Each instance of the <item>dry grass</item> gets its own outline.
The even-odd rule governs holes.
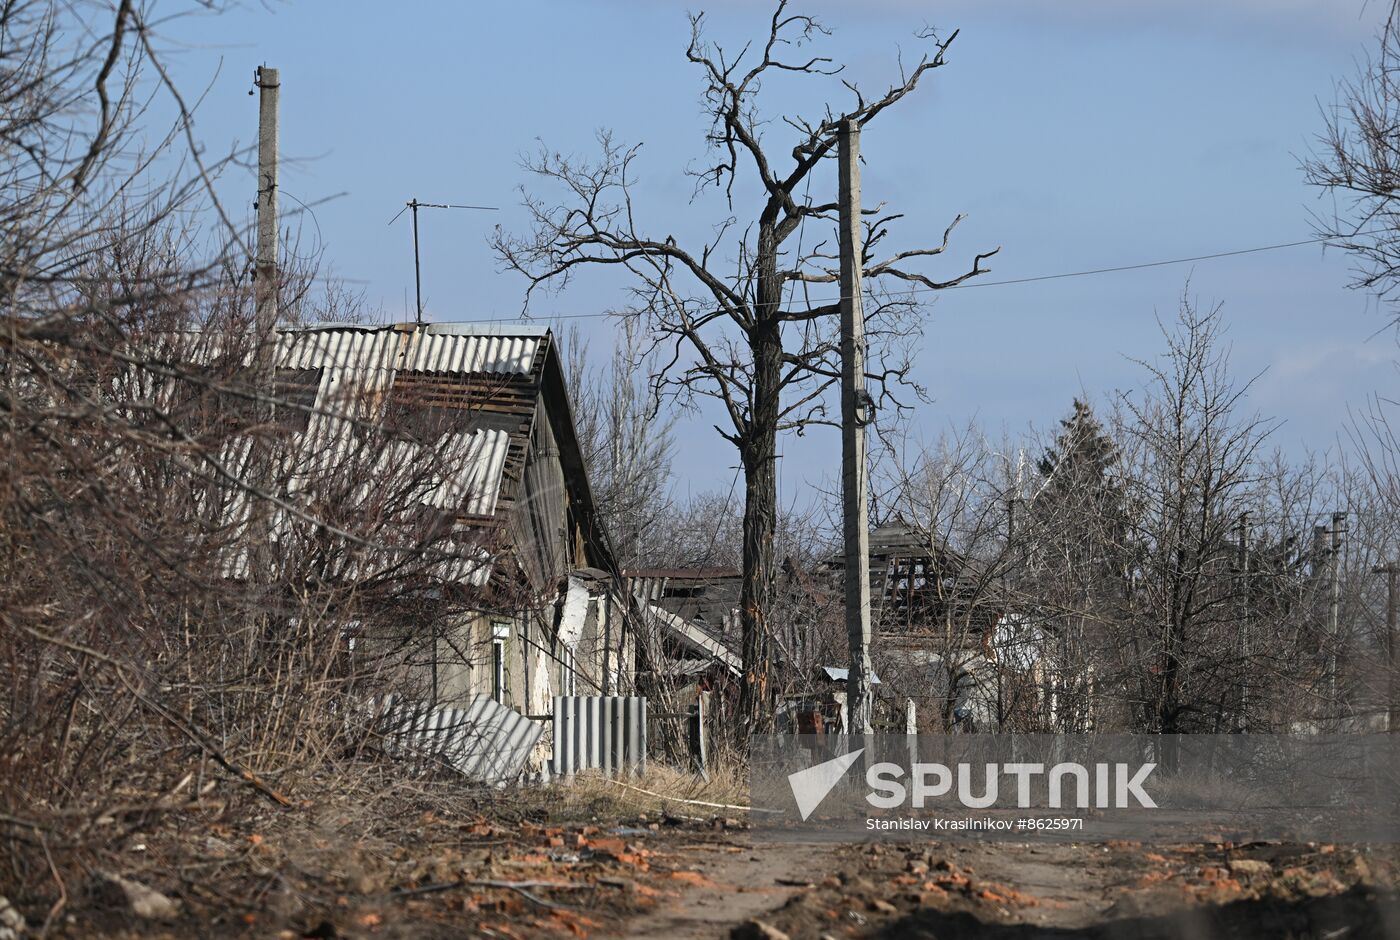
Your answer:
[[[642,775],[613,779],[594,771],[583,772],[568,781],[556,782],[532,792],[526,799],[547,805],[551,816],[556,819],[617,818],[643,813],[685,818],[709,818],[714,816],[743,817],[749,804],[749,786],[746,768],[732,765],[711,768],[708,780],[703,780],[693,773],[662,765],[650,764]]]
[[[1165,804],[1174,808],[1189,809],[1217,809],[1223,807],[1246,807],[1252,804],[1269,801],[1263,798],[1259,784],[1234,780],[1217,773],[1192,772],[1154,778],[1152,785],[1153,792],[1160,796]]]

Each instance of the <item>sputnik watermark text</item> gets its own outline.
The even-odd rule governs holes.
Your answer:
[[[892,809],[908,804],[921,810],[934,801],[954,794],[958,804],[968,808],[987,808],[1000,804],[1002,777],[1015,778],[1016,808],[1039,806],[1058,809],[1070,805],[1085,808],[1098,808],[1156,808],[1157,804],[1143,787],[1157,765],[1149,761],[1134,768],[1126,763],[1096,763],[1091,769],[1080,763],[1064,762],[1048,767],[1042,763],[985,764],[980,767],[960,762],[955,768],[939,763],[915,763],[907,770],[894,762],[880,762],[868,768],[865,779],[871,791],[866,800],[877,809]],[[1046,783],[1046,800],[1033,800],[1032,791],[1038,777]],[[1065,801],[1068,789],[1072,802]]]
[[[874,735],[767,735],[754,739],[750,780],[756,838],[841,840],[904,839],[927,832],[928,838],[1179,841],[1192,835],[1238,842],[1250,839],[1400,842],[1400,735],[1018,735]]]
[[[1077,817],[1020,817],[1013,819],[978,817],[949,818],[911,817],[891,818],[871,817],[866,820],[865,829],[876,832],[908,832],[921,831],[933,833],[1015,832],[1036,831],[1083,831],[1085,819]]]

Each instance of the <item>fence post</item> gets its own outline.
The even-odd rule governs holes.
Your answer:
[[[648,728],[647,724],[648,702],[645,697],[635,697],[639,707],[637,737],[638,746],[637,751],[636,774],[640,776],[645,774],[648,743]]]
[[[688,723],[689,737],[689,748],[694,772],[708,782],[706,737],[708,692],[701,691],[697,695],[696,704],[690,706]]]

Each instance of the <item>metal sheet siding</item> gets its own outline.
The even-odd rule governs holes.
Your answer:
[[[470,779],[488,783],[510,783],[519,777],[533,748],[544,731],[541,725],[483,695],[474,697],[464,708],[434,708],[423,702],[411,701],[390,695],[377,702],[378,727],[387,752],[400,757],[445,763]]]
[[[568,777],[587,769],[598,769],[608,774],[645,771],[647,745],[647,699],[643,697],[605,696],[556,696],[553,700],[553,757],[549,770],[554,777]]]

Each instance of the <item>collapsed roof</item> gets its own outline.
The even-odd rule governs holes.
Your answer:
[[[278,328],[275,354],[277,398],[293,416],[292,429],[300,436],[294,459],[300,476],[337,463],[351,447],[355,422],[383,422],[401,434],[378,458],[384,473],[409,464],[431,448],[442,464],[442,471],[422,489],[421,503],[454,517],[461,528],[493,527],[505,534],[533,587],[548,591],[560,572],[583,564],[615,572],[611,551],[598,519],[578,442],[559,354],[550,330],[531,324],[494,325],[466,322],[373,326],[337,323]],[[581,533],[582,559],[527,558],[520,544],[533,534],[540,552],[566,527],[561,512]],[[447,574],[448,579],[479,586],[489,580],[495,560],[469,557]],[[558,479],[526,480],[531,450],[558,457]],[[247,506],[234,507],[235,519],[248,514]]]

